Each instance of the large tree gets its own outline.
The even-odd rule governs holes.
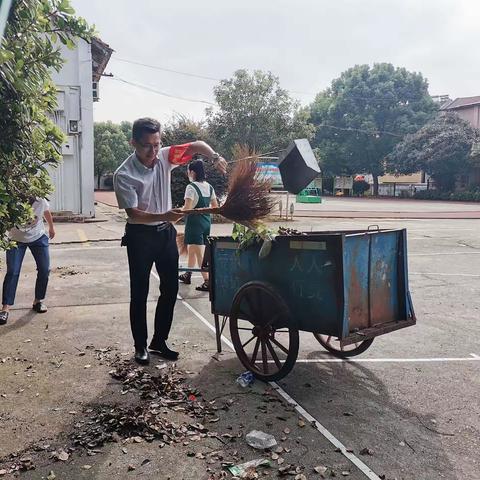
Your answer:
[[[378,177],[385,172],[385,158],[402,138],[406,134],[415,132],[429,120],[436,109],[435,105],[428,93],[428,83],[420,73],[413,73],[386,63],[379,63],[372,66],[358,65],[346,71],[333,81],[330,87],[318,95],[310,108],[310,118],[316,128],[316,133],[314,143],[320,152],[324,170],[333,174],[371,173],[374,179],[374,194],[378,194]]]
[[[133,150],[128,141],[128,137],[126,133],[129,122],[122,122],[121,126],[108,121],[95,123],[94,128],[94,168],[97,179],[97,188],[100,189],[101,179],[102,175],[113,173],[118,166],[131,154]],[[131,124],[129,130],[131,132]]]
[[[406,136],[403,141],[399,143],[387,158],[387,165],[390,171],[400,174],[410,174],[421,170],[432,176],[439,190],[452,191],[455,185],[456,176],[467,172],[477,159],[473,154],[479,139],[479,132],[454,113],[442,113],[423,127],[416,133]]]
[[[177,116],[162,128],[162,141],[165,146],[191,142],[197,140],[202,140],[217,148],[217,142],[213,139],[203,123],[192,120],[184,116]],[[172,199],[173,205],[177,207],[183,205],[185,189],[189,182],[185,167],[178,167],[172,171]],[[216,170],[208,160],[205,164],[207,180],[215,189],[217,196],[223,195],[226,190],[226,178]]]
[[[306,111],[299,108],[298,103],[291,98],[288,92],[280,87],[279,79],[270,72],[266,73],[258,70],[250,73],[245,70],[237,70],[231,79],[223,80],[214,89],[215,98],[219,108],[207,110],[207,121],[209,130],[214,138],[219,142],[219,147],[225,155],[230,155],[235,144],[248,146],[252,150],[261,153],[280,150],[286,146],[291,139],[303,137],[312,138],[313,130],[307,121],[308,115]]]
[[[54,112],[56,104],[56,89],[49,72],[62,68],[63,61],[60,51],[60,42],[73,48],[75,38],[79,36],[88,38],[92,33],[84,20],[75,17],[68,0],[15,0],[9,16],[4,38],[0,45],[0,249],[10,245],[5,234],[15,225],[28,221],[32,214],[29,200],[33,197],[45,197],[52,189],[47,167],[55,164],[61,159],[60,153],[63,135],[50,119]]]

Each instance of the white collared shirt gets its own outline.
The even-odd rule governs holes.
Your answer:
[[[171,163],[168,158],[171,147],[165,147],[160,149],[157,160],[152,168],[147,167],[142,164],[135,153],[129,156],[118,168],[114,175],[114,188],[118,204],[120,209],[137,208],[148,213],[157,214],[161,214],[167,212],[172,208],[171,196],[171,172],[177,165]],[[148,225],[157,225],[165,222],[136,222],[129,217],[126,222],[133,223],[142,223]]]

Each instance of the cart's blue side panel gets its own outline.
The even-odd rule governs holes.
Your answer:
[[[291,237],[283,236],[274,241],[270,254],[264,259],[258,259],[259,247],[252,247],[237,253],[237,245],[231,237],[217,238],[212,240],[211,295],[213,313],[229,315],[236,292],[245,284],[252,281],[267,282],[283,297],[290,310],[293,323],[301,330],[337,336],[343,338],[362,335],[375,336],[401,327],[405,320],[414,319],[413,308],[408,292],[406,230],[312,233],[308,235]]]
[[[335,252],[339,251],[340,237],[326,241],[317,241],[313,239],[302,241],[294,239],[282,238],[274,242],[270,254],[264,259],[258,259],[258,247],[237,252],[235,243],[221,240],[213,242],[212,249],[213,312],[228,315],[235,295],[240,287],[249,281],[261,281],[270,283],[285,300],[289,307],[294,321],[300,330],[315,331],[335,335],[342,335],[338,319],[341,307],[338,297],[338,290],[340,282]]]
[[[399,297],[404,289],[404,285],[399,286],[399,273],[398,268],[399,264],[398,260],[400,255],[399,248],[401,244],[399,237],[402,231],[396,231],[392,232],[383,232],[382,235],[371,235],[370,278],[370,326],[393,321],[405,320],[406,315],[399,316]]]
[[[345,305],[342,329],[344,338],[350,332],[356,329],[360,329],[368,326],[369,316],[369,249],[370,236],[367,234],[347,235],[344,240],[343,263],[343,280]]]

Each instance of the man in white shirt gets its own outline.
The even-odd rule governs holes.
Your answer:
[[[176,231],[171,222],[175,222],[182,217],[182,213],[171,211],[171,172],[176,166],[188,163],[194,155],[202,155],[213,160],[220,171],[226,172],[226,161],[203,141],[161,148],[161,127],[159,122],[150,118],[140,118],[133,123],[131,143],[135,150],[116,171],[114,177],[114,187],[119,207],[126,210],[128,216],[125,235],[121,245],[126,245],[130,272],[130,321],[135,347],[135,360],[141,364],[148,364],[146,307],[149,288],[150,271],[154,263],[160,279],[160,295],[156,306],[154,333],[149,347],[150,351],[170,360],[178,359],[178,353],[170,349],[166,342],[170,331],[178,289],[178,252],[176,244]]]

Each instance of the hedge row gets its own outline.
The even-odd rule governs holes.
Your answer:
[[[424,190],[418,191],[414,194],[414,198],[418,199],[429,200],[440,200],[476,202],[480,202],[480,188],[475,190],[456,192],[444,192],[437,190]]]

